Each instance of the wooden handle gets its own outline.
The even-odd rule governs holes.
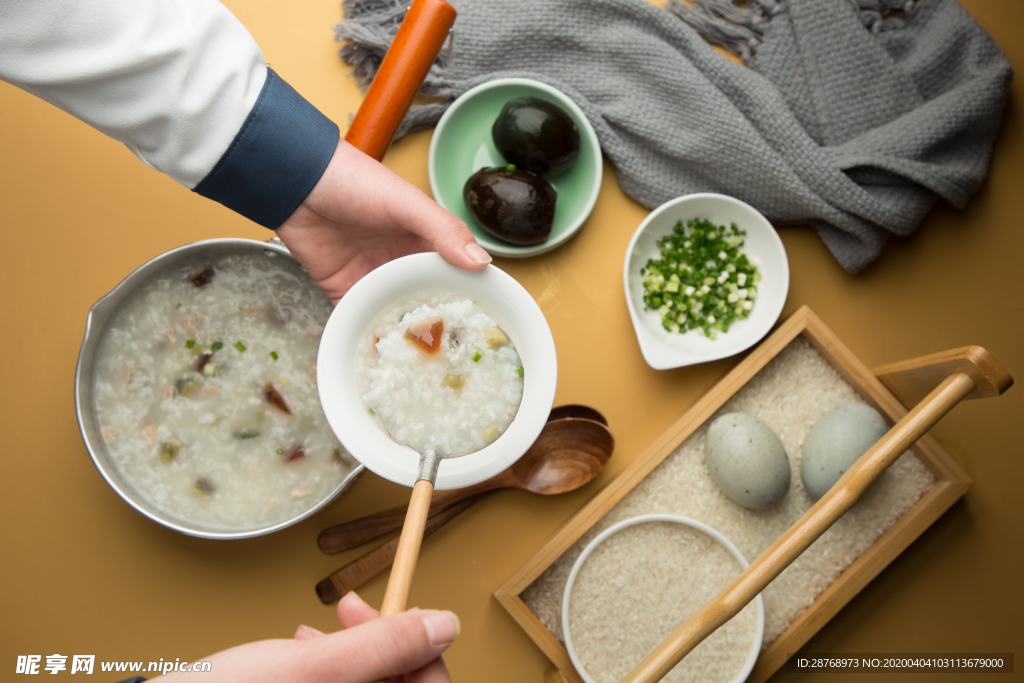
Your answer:
[[[568,679],[556,668],[554,669],[549,669],[545,676],[545,683],[569,683]]]
[[[660,680],[687,654],[715,630],[735,615],[852,506],[875,479],[908,448],[961,400],[977,388],[968,374],[957,373],[949,376],[863,455],[856,462],[827,493],[728,586],[678,627],[632,671],[623,679],[622,683],[649,683]]]
[[[393,566],[380,612],[381,616],[388,616],[405,611],[412,580],[423,536],[433,489],[433,483],[425,479],[418,480],[413,488],[408,511],[399,541]]]
[[[917,404],[936,386],[949,375],[959,373],[967,374],[977,386],[964,400],[999,396],[1013,384],[1013,379],[991,353],[979,346],[968,346],[899,362],[872,369],[874,373],[899,400],[909,407]]]
[[[396,537],[334,572],[317,585],[317,593],[323,603],[328,604],[338,600],[350,591],[355,590],[387,568],[391,566],[395,558],[400,538]],[[423,535],[424,539],[453,519],[492,493],[494,491],[487,491],[457,503],[428,518]]]
[[[455,20],[456,11],[443,0],[414,0],[381,64],[344,139],[378,161],[382,159],[397,129],[446,39]]]
[[[358,546],[403,526],[408,506],[398,506],[390,509],[327,528],[318,537],[318,544],[323,553],[330,554],[342,552]],[[487,481],[462,489],[457,489],[439,493],[431,499],[428,515],[433,515],[471,497],[489,489]]]

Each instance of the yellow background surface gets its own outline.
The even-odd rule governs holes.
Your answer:
[[[270,233],[143,165],[123,146],[27,93],[0,82],[0,200],[4,248],[0,378],[3,382],[0,496],[0,680],[11,680],[17,654],[95,654],[98,660],[194,659],[245,641],[290,636],[299,623],[334,631],[334,608],[321,606],[312,589],[316,582],[357,555],[324,556],[314,542],[322,527],[407,501],[408,491],[367,473],[343,498],[305,523],[267,537],[237,542],[202,541],[169,531],[134,512],[100,479],[79,437],[73,402],[73,377],[88,308],[136,266],[173,246],[222,235],[268,239]],[[617,438],[617,451],[605,474],[584,489],[554,499],[504,491],[461,517],[425,542],[412,591],[412,605],[453,609],[462,619],[463,633],[445,657],[456,681],[541,682],[549,662],[490,595],[554,530],[739,359],[658,373],[644,363],[630,325],[621,284],[621,264],[629,238],[648,211],[623,195],[608,164],[600,197],[588,224],[570,243],[540,258],[496,261],[536,297],[550,323],[560,356],[557,404],[581,402],[603,410]],[[808,303],[869,367],[966,344],[983,344],[1019,379],[1024,378],[1024,184],[1024,131],[1020,77],[1014,82],[987,181],[963,212],[938,205],[912,237],[891,240],[881,259],[856,277],[843,272],[810,228],[786,228],[780,232],[791,262],[791,287],[783,316]],[[932,431],[949,452],[966,461],[977,482],[961,500],[814,637],[804,652],[1024,653],[1023,444],[1024,388],[1016,387],[1002,398],[964,403]],[[273,68],[343,128],[362,99],[331,38],[341,12],[337,2],[229,0],[225,3],[253,33]],[[965,0],[964,4],[993,36],[1019,70],[1024,63],[1024,4],[1013,0]],[[384,162],[427,193],[427,131],[394,144]],[[386,573],[360,591],[371,605],[381,602]],[[779,674],[774,680],[827,680],[823,674]],[[901,680],[903,676],[877,675],[872,680]]]

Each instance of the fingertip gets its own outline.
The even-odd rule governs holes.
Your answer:
[[[457,615],[450,611],[440,611],[431,610],[422,612],[421,617],[429,644],[435,648],[447,648],[461,632],[461,625]]]
[[[480,246],[476,241],[465,244],[464,250],[471,262],[476,266],[481,268],[492,262],[492,258],[490,254]]]
[[[350,628],[375,619],[379,617],[379,612],[370,606],[354,591],[350,591],[338,601],[337,612],[339,621],[343,628]]]
[[[343,604],[347,607],[357,607],[368,606],[355,591],[348,591],[339,601],[339,606]]]
[[[293,637],[296,640],[307,640],[319,637],[325,635],[324,633],[314,628],[303,625],[299,625]]]
[[[441,213],[438,218],[429,222],[427,228],[416,234],[421,234],[446,261],[455,266],[465,270],[480,270],[493,261],[489,253],[478,244],[466,223],[435,204]]]

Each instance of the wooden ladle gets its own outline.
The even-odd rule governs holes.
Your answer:
[[[433,515],[465,499],[483,492],[504,488],[518,488],[545,495],[568,492],[588,482],[598,474],[608,461],[614,448],[614,438],[608,427],[596,420],[572,417],[549,420],[535,442],[517,462],[498,475],[473,486],[439,493],[433,497],[427,515]],[[350,549],[401,527],[405,519],[407,506],[401,506],[325,529],[318,537],[318,544],[323,552],[330,554]]]

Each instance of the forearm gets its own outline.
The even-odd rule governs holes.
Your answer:
[[[323,173],[336,144],[339,129],[267,69],[261,51],[243,25],[217,0],[6,0],[0,4],[0,77],[50,102],[127,145],[143,161],[203,195],[216,200],[266,226],[276,228],[292,213]]]

